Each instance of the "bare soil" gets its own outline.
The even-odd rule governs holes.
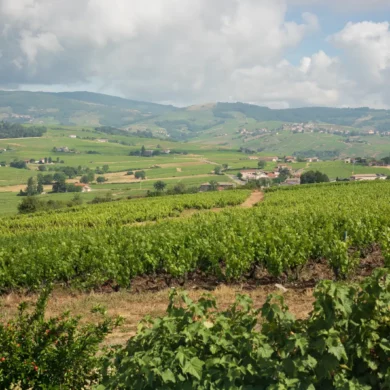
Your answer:
[[[124,344],[127,339],[135,335],[139,321],[147,315],[154,317],[163,316],[167,307],[169,290],[165,289],[157,292],[136,293],[129,291],[123,291],[109,294],[103,293],[97,293],[83,294],[79,293],[71,294],[67,291],[58,290],[54,291],[48,305],[47,313],[48,317],[56,316],[67,310],[71,311],[72,315],[81,315],[84,321],[96,321],[96,315],[91,314],[91,309],[98,304],[105,306],[110,316],[121,315],[124,319],[124,325],[115,331],[107,340],[107,344]],[[236,295],[240,293],[248,294],[253,299],[255,307],[261,307],[269,294],[279,292],[278,288],[271,286],[260,287],[250,291],[244,290],[240,285],[232,286],[221,285],[212,292],[217,300],[220,309],[225,309],[234,302]],[[304,318],[312,311],[313,289],[303,289],[301,290],[289,290],[283,294],[291,312],[299,318]],[[17,307],[22,301],[35,302],[38,296],[23,296],[15,294],[11,294],[0,298],[0,305],[3,317],[0,321],[7,321],[17,313]],[[207,290],[193,289],[188,291],[191,299],[197,299],[205,293],[211,293]]]
[[[264,196],[263,192],[257,191],[255,191],[251,193],[251,194],[248,198],[241,206],[241,207],[246,208],[250,208],[252,207],[263,200]]]

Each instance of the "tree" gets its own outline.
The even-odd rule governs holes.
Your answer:
[[[144,156],[145,154],[145,150],[146,150],[144,145],[142,145],[141,150],[141,156]]]
[[[18,161],[19,160],[15,160],[10,163],[10,167],[21,169],[28,169],[27,166],[26,162],[22,160]]]
[[[90,170],[90,171],[87,172],[88,181],[91,182],[93,182],[95,180],[95,176],[94,172]]]
[[[228,169],[228,164],[224,163],[226,164],[222,164],[222,166],[224,170]]]
[[[136,171],[134,175],[136,179],[140,179],[142,180],[146,178],[146,176],[145,171]]]
[[[53,177],[53,180],[57,182],[65,182],[65,181],[67,177],[65,173],[61,172],[56,172]]]
[[[186,187],[184,183],[180,182],[176,184],[173,188],[173,193],[176,194],[184,194],[186,191]]]
[[[52,184],[53,180],[54,180],[53,175],[49,174],[45,175],[44,175],[42,179],[42,184]]]
[[[266,162],[263,160],[259,160],[258,163],[258,168],[260,169],[264,169],[266,166]]]
[[[109,170],[109,165],[103,165],[102,169],[104,173],[107,173]]]
[[[155,190],[161,192],[159,191],[164,191],[165,187],[166,187],[166,183],[160,180],[154,183],[154,186]]]
[[[89,183],[89,179],[88,175],[83,175],[80,179],[80,183],[87,184]]]
[[[50,156],[48,159],[48,163],[51,164],[52,163],[52,159]]]
[[[97,177],[96,181],[98,182],[96,183],[104,183],[106,180],[104,176],[101,176]]]
[[[211,180],[209,183],[210,187],[210,191],[216,191],[218,188],[218,182],[214,180]]]
[[[62,193],[67,192],[67,186],[65,180],[61,181],[57,181],[53,184],[52,191],[52,192],[57,193]]]
[[[42,172],[46,171],[47,169],[45,165],[40,165],[38,168],[39,171]]]
[[[37,185],[38,187],[37,178],[35,177],[31,177],[28,179],[27,186],[25,191],[27,195],[28,196],[32,196],[37,194],[38,192]]]
[[[243,175],[240,171],[237,175],[238,179],[242,180],[243,176]]]
[[[329,177],[325,174],[322,173],[318,171],[308,171],[301,175],[300,183],[303,184],[309,184],[316,183],[329,182]]]
[[[18,210],[20,214],[24,214],[33,213],[37,211],[41,206],[40,202],[37,198],[29,196],[22,200],[22,201],[18,206]]]
[[[220,175],[222,172],[222,167],[220,166],[216,166],[214,170],[214,173],[218,175]]]
[[[37,194],[42,194],[44,191],[43,185],[41,180],[40,182],[39,180],[37,187]]]

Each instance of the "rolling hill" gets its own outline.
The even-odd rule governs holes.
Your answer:
[[[211,103],[181,108],[153,103],[143,102],[107,95],[88,92],[68,92],[52,93],[12,91],[0,91],[0,119],[11,122],[39,124],[95,127],[102,126],[111,126],[133,132],[148,131],[161,138],[205,144],[224,149],[248,149],[252,152],[261,152],[275,154],[316,154],[323,157],[342,157],[346,155],[381,156],[386,154],[390,143],[390,138],[379,134],[369,137],[365,133],[369,130],[390,134],[390,110],[376,110],[365,107],[359,108],[338,108],[312,107],[289,109],[272,109],[244,103]],[[293,123],[311,124],[312,128],[299,134],[294,129]]]

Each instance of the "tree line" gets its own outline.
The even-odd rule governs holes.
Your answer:
[[[41,137],[45,133],[47,132],[47,128],[42,126],[41,127],[35,126],[29,126],[27,127],[20,124],[1,121],[0,124],[0,139],[11,138],[37,137]]]

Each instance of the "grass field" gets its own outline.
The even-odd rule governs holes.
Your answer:
[[[212,175],[216,166],[227,165],[231,170],[228,174],[236,174],[241,168],[258,168],[258,161],[250,159],[248,154],[239,152],[239,146],[242,140],[238,138],[237,128],[243,124],[249,130],[265,127],[275,129],[281,126],[281,122],[261,123],[237,113],[222,128],[219,124],[189,142],[177,142],[152,138],[142,138],[130,133],[126,135],[114,135],[98,132],[90,127],[52,125],[43,138],[5,139],[0,140],[0,149],[6,149],[0,156],[0,161],[4,161],[8,164],[13,160],[27,160],[48,157],[65,161],[62,166],[87,167],[93,169],[105,165],[109,165],[109,172],[106,176],[107,182],[101,185],[92,184],[92,192],[82,195],[86,202],[96,196],[110,192],[117,197],[140,196],[153,189],[154,181],[164,180],[169,187],[181,181],[188,186],[197,186],[210,180],[229,181],[229,177]],[[319,151],[324,150],[335,150],[345,154],[346,145],[351,156],[371,150],[375,156],[386,155],[389,148],[387,137],[365,137],[370,143],[345,145],[343,137],[320,133],[306,134],[292,134],[286,131],[264,135],[248,143],[249,148],[261,147],[263,156],[283,156],[301,150]],[[25,187],[28,178],[38,174],[38,164],[29,164],[27,169],[0,167],[0,214],[14,214],[21,199],[15,195]],[[341,161],[328,161],[308,164],[304,163],[287,164],[293,170],[318,170],[328,175],[331,179],[349,177],[353,173],[390,173],[389,169],[347,165]],[[143,145],[147,149],[157,150],[157,148],[175,150],[183,154],[162,154],[158,156],[147,157],[131,156],[130,152],[140,150]],[[132,176],[125,175],[128,170],[145,170],[146,180],[140,182]],[[53,153],[53,147],[65,147],[74,149],[77,153]],[[51,199],[70,199],[72,194],[50,194],[45,196]],[[166,120],[176,120],[178,115],[183,115],[183,111],[166,113]],[[206,110],[202,115],[204,123],[211,121],[210,112]],[[277,163],[267,163],[265,170],[273,170]],[[188,120],[192,114],[190,109],[184,113]],[[97,139],[106,139],[111,142],[98,142]],[[223,139],[228,141],[224,145],[220,145]]]
[[[330,179],[341,178],[349,178],[353,174],[367,174],[376,173],[381,174],[390,175],[390,169],[384,168],[378,168],[366,166],[354,165],[344,163],[344,161],[330,161],[332,162],[327,162],[309,163],[305,170],[305,171],[312,170],[317,170],[328,175]]]

